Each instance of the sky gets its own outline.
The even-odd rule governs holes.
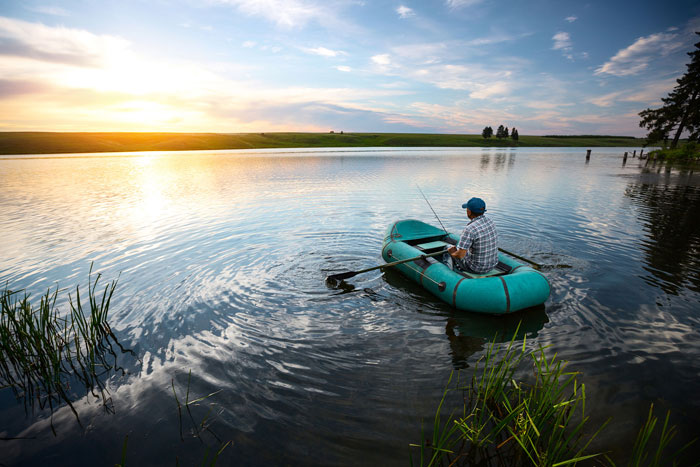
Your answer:
[[[603,1],[536,0],[522,1],[450,0],[119,0],[0,0],[0,131],[139,131],[240,133],[285,131],[342,132],[480,133],[485,126],[517,128],[520,135],[589,134],[644,136],[637,113],[649,107],[658,107],[684,71],[700,27],[700,2],[684,0],[652,1],[609,0]]]

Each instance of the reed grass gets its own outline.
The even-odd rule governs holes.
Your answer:
[[[546,354],[547,347],[540,347],[532,351],[526,351],[526,340],[517,349],[514,343],[517,332],[507,346],[497,346],[494,340],[476,364],[469,384],[461,384],[458,372],[457,381],[453,386],[454,372],[452,372],[437,408],[430,437],[426,437],[423,426],[421,432],[422,443],[409,445],[419,449],[418,463],[422,466],[463,465],[529,465],[558,467],[595,459],[596,464],[616,466],[606,453],[592,453],[588,451],[591,443],[609,423],[609,419],[596,429],[589,427],[589,418],[586,414],[586,386],[576,380],[580,373],[566,370],[567,363],[554,356],[548,358]],[[658,418],[653,416],[653,403],[646,421],[640,430],[631,452],[629,466],[647,465],[651,466],[676,465],[680,456],[695,440],[669,454],[668,448],[677,431],[676,426],[669,426],[669,412],[657,435]],[[443,423],[441,418],[448,396],[454,391],[462,392],[463,404],[458,414],[454,409]],[[515,374],[521,374],[523,366],[530,366],[533,376],[526,381],[516,381]],[[411,466],[415,462],[411,454]]]
[[[214,410],[215,404],[210,404],[207,412],[200,422],[196,422],[191,410],[191,407],[199,406],[201,402],[207,400],[222,391],[220,390],[216,391],[204,396],[190,400],[190,392],[192,371],[188,372],[187,385],[185,392],[184,404],[180,402],[175,385],[174,377],[171,381],[172,392],[177,406],[179,426],[179,433],[181,441],[184,442],[182,408],[184,406],[191,424],[189,432],[192,438],[196,438],[206,446],[202,462],[202,466],[215,466],[221,453],[231,444],[231,441],[223,442],[219,436],[214,432],[211,426],[213,422],[221,412],[217,414]],[[203,438],[203,434],[208,434],[214,438],[218,444],[217,446],[212,448]],[[176,457],[176,465],[179,465],[179,459]]]
[[[578,372],[566,371],[566,363],[554,357],[547,358],[545,348],[527,352],[525,339],[522,346],[515,346],[514,338],[505,348],[492,342],[477,364],[468,385],[458,384],[451,388],[452,374],[437,410],[431,438],[420,445],[411,445],[420,448],[420,465],[535,465],[559,466],[573,464],[600,455],[586,452],[590,443],[605,425],[589,435],[584,430],[588,421],[585,411],[585,386],[577,383]],[[447,395],[454,390],[462,392],[463,406],[458,417],[451,413],[446,424],[439,421]],[[526,364],[531,366],[534,378],[530,381],[516,381],[515,374]]]
[[[58,287],[52,293],[50,289],[40,299],[39,304],[32,304],[28,293],[21,291],[13,291],[6,285],[0,296],[0,389],[11,388],[17,400],[23,403],[26,411],[33,413],[36,408],[50,410],[52,431],[56,434],[53,424],[53,412],[64,403],[71,409],[80,425],[80,420],[73,403],[80,396],[91,394],[102,403],[106,410],[114,411],[104,380],[114,370],[123,370],[117,363],[117,355],[113,348],[114,344],[123,352],[132,352],[123,348],[117,340],[108,323],[108,314],[111,300],[117,284],[116,280],[106,285],[102,294],[98,292],[100,273],[92,281],[92,265],[88,277],[87,301],[81,296],[80,285],[76,286],[75,295],[69,294],[69,312],[61,316],[56,306]]]

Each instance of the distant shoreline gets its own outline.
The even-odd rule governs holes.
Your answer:
[[[485,140],[481,135],[406,133],[203,133],[149,133],[115,132],[0,132],[0,155],[114,152],[248,149],[281,148],[386,147],[644,147],[646,140],[642,138],[619,136],[574,135],[568,136],[536,136],[520,135],[519,140],[491,138]]]

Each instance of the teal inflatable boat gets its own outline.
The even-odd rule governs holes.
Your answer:
[[[530,267],[520,263],[503,254],[499,254],[499,262],[496,268],[483,275],[472,274],[458,270],[452,270],[436,258],[428,255],[437,253],[458,242],[458,236],[417,220],[402,220],[394,223],[388,230],[383,243],[382,256],[386,262],[394,262],[420,256],[422,258],[394,266],[398,271],[450,305],[458,309],[467,311],[492,314],[504,314],[543,304],[550,295],[550,286],[544,275]]]

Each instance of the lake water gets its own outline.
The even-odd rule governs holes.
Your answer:
[[[190,400],[220,391],[191,409],[197,423],[211,411],[211,429],[223,441],[234,441],[221,456],[220,465],[316,464],[329,465],[407,465],[410,443],[420,443],[422,419],[428,427],[452,370],[472,367],[494,335],[511,332],[521,320],[530,346],[547,345],[583,375],[593,425],[614,417],[595,448],[613,450],[613,458],[624,460],[651,402],[681,428],[680,441],[698,436],[700,420],[700,176],[690,172],[621,159],[626,148],[595,148],[588,164],[581,148],[455,149],[359,149],[279,150],[28,156],[0,156],[0,281],[38,296],[59,284],[59,309],[66,310],[67,291],[87,282],[90,264],[108,280],[119,279],[109,316],[118,339],[140,357],[118,355],[127,373],[108,379],[115,413],[107,413],[90,397],[77,403],[83,429],[65,406],[53,414],[57,435],[52,435],[47,411],[28,415],[8,389],[0,390],[0,438],[31,438],[0,442],[0,463],[11,465],[39,464],[102,465],[118,463],[128,434],[127,462],[137,465],[189,465],[220,444],[208,431],[200,440],[191,436],[192,419],[179,416],[172,386],[184,401],[191,370]],[[455,311],[393,272],[374,271],[348,280],[355,288],[331,289],[323,280],[331,273],[380,265],[383,233],[394,220],[412,218],[438,224],[416,187],[420,186],[447,228],[459,233],[467,220],[461,204],[474,195],[482,197],[499,230],[501,247],[547,265],[572,265],[545,270],[553,291],[544,307],[504,317],[490,317]]]

